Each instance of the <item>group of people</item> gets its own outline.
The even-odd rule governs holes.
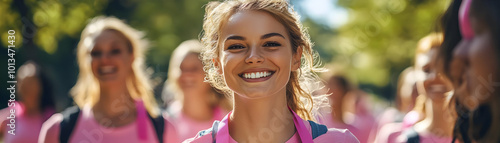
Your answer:
[[[377,117],[371,114],[365,93],[357,89],[343,75],[325,74],[322,79],[318,74],[326,70],[318,65],[318,58],[313,49],[307,30],[302,26],[298,14],[286,0],[229,0],[209,2],[206,7],[203,29],[200,40],[189,40],[182,43],[175,49],[170,59],[168,77],[162,92],[162,98],[167,110],[162,110],[152,91],[152,87],[144,66],[145,52],[148,46],[143,33],[133,28],[116,18],[99,16],[92,19],[82,32],[77,51],[79,70],[78,81],[70,92],[76,105],[56,114],[50,86],[41,67],[33,62],[26,62],[17,72],[19,100],[16,104],[16,135],[8,134],[8,120],[1,121],[0,135],[5,142],[37,142],[41,143],[68,142],[275,142],[375,142],[379,143],[396,142],[500,142],[500,138],[497,134],[500,129],[499,94],[500,78],[500,43],[496,39],[500,38],[500,2],[495,0],[453,0],[442,19],[442,30],[422,38],[417,46],[414,63],[400,75],[396,100],[396,109],[392,108]],[[9,111],[1,110],[2,117]]]

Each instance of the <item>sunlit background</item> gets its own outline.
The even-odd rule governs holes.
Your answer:
[[[17,68],[29,59],[39,62],[49,71],[49,75],[55,85],[58,111],[70,105],[69,89],[75,84],[78,73],[78,66],[76,60],[76,49],[80,34],[90,18],[101,15],[114,16],[124,20],[133,27],[147,33],[147,38],[152,44],[147,54],[148,71],[155,85],[155,93],[158,98],[163,83],[166,79],[170,54],[182,41],[198,37],[202,28],[202,23],[204,12],[204,6],[209,0],[78,0],[0,0],[0,7],[0,50],[1,70],[1,108],[6,107],[8,98],[7,83],[7,42],[8,30],[16,30],[16,64]],[[419,39],[430,33],[438,30],[438,22],[450,0],[291,0],[292,5],[299,13],[304,24],[308,28],[316,49],[320,55],[324,65],[333,72],[345,75],[361,89],[369,93],[372,99],[379,104],[390,105],[395,95],[397,77],[402,70],[412,64],[416,45]]]

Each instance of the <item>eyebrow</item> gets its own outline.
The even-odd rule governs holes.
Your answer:
[[[261,35],[261,39],[266,39],[274,36],[278,36],[284,38],[282,39],[286,39],[282,34],[276,33],[269,33],[267,34],[266,34],[262,36]],[[235,35],[234,35],[227,37],[225,40],[225,41],[230,40],[246,40],[246,38],[241,36]]]
[[[262,36],[261,35],[261,39],[266,39],[274,36],[278,36],[283,38],[284,39],[286,38],[282,35],[278,33],[269,33],[267,34],[266,34]]]

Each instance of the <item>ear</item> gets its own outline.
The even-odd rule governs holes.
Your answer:
[[[303,50],[301,46],[300,45],[297,49],[296,53],[293,55],[292,56],[292,71],[295,71],[299,69],[301,65],[301,59]]]
[[[213,58],[212,61],[213,62],[215,67],[216,67],[218,71],[216,71],[220,74],[222,74],[222,69],[220,65],[221,65],[220,60],[217,58]]]

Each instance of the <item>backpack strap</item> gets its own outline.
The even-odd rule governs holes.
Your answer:
[[[326,133],[327,133],[328,129],[327,126],[320,124],[315,123],[314,121],[308,120],[309,123],[311,127],[312,134],[312,138],[314,139]]]
[[[71,107],[66,109],[62,112],[63,118],[63,119],[60,124],[60,135],[59,137],[60,143],[68,143],[70,137],[74,128],[75,128],[80,112],[80,110],[78,106],[73,106]]]
[[[419,136],[417,132],[415,131],[413,127],[409,128],[409,130],[405,131],[405,134],[407,138],[407,143],[420,143]]]
[[[216,143],[216,138],[218,130],[218,126],[220,121],[216,121],[218,120],[214,121],[212,128],[212,133],[211,131],[212,135],[212,143]]]
[[[149,118],[153,124],[154,130],[155,128],[157,138],[159,142],[159,143],[163,143],[163,138],[165,126],[164,126],[165,124],[164,119],[161,114],[158,117],[154,118],[149,114],[148,115]]]

